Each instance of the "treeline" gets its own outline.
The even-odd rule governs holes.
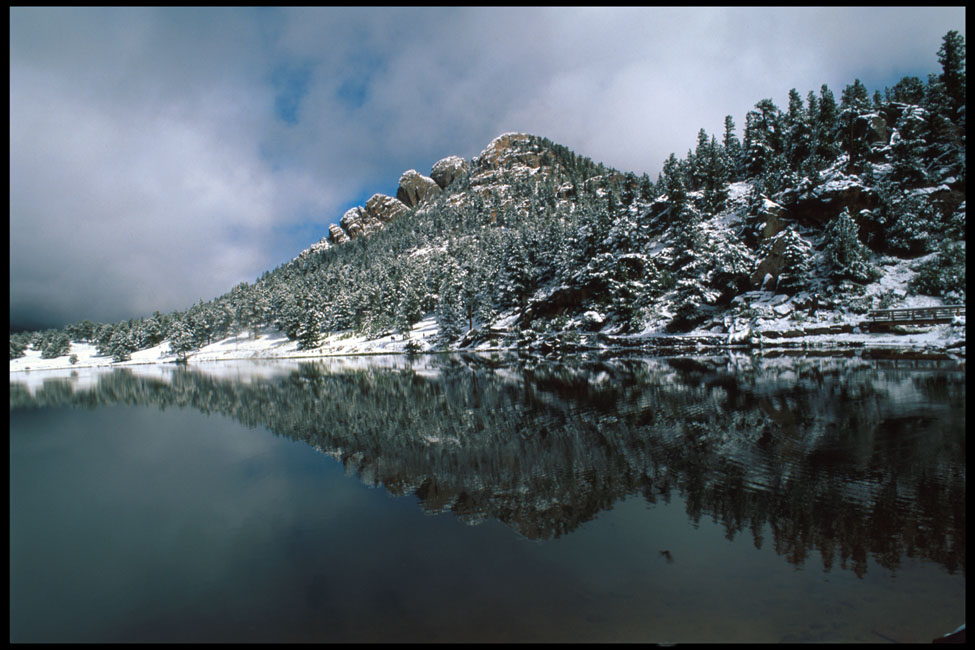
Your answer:
[[[731,305],[733,298],[753,287],[752,274],[773,253],[784,259],[774,287],[779,293],[822,292],[841,298],[878,278],[877,258],[921,259],[910,291],[960,301],[965,297],[965,39],[953,30],[944,36],[938,55],[942,70],[924,80],[909,76],[873,95],[858,79],[841,90],[839,101],[826,85],[803,96],[791,89],[785,111],[766,98],[747,113],[741,140],[729,115],[720,138],[701,129],[695,146],[682,159],[671,153],[656,180],[607,168],[543,138],[532,138],[532,151],[541,151],[539,174],[517,174],[502,166],[486,184],[477,162],[441,194],[368,237],[301,256],[224,295],[180,311],[111,324],[79,323],[62,329],[11,335],[11,359],[22,355],[28,346],[49,357],[68,354],[71,341],[88,341],[118,361],[167,339],[178,356],[240,331],[276,327],[304,348],[315,347],[326,332],[349,330],[358,334],[405,333],[427,313],[436,316],[444,347],[477,337],[508,337],[508,343],[525,345],[551,331],[574,335],[612,323],[618,332],[637,331],[663,314],[674,331],[687,330]],[[762,235],[771,204],[798,207],[837,186],[855,186],[873,197],[868,208],[849,207],[803,225],[797,218],[772,236]],[[718,227],[718,215],[729,215],[732,188],[748,197],[734,206],[739,225],[732,229]],[[506,333],[490,329],[500,318],[513,316],[515,328]]]

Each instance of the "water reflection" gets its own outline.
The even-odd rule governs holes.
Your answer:
[[[728,539],[749,534],[758,548],[769,546],[795,566],[818,560],[826,572],[838,566],[863,577],[869,556],[885,568],[896,569],[904,556],[937,561],[950,572],[965,571],[965,367],[897,368],[862,359],[770,359],[742,355],[704,358],[581,360],[573,363],[501,363],[479,358],[433,357],[396,367],[337,368],[326,362],[303,363],[282,371],[230,378],[189,367],[143,376],[129,370],[115,370],[83,386],[66,379],[46,381],[36,390],[11,382],[11,408],[68,404],[93,408],[105,404],[190,406],[206,413],[220,413],[308,444],[340,461],[351,475],[396,495],[414,494],[426,513],[448,512],[470,523],[496,518],[531,540],[563,536],[631,494],[653,503],[678,493],[695,525],[705,516],[723,525]]]

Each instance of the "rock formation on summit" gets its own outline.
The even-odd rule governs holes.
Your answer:
[[[424,201],[432,197],[441,192],[441,188],[434,180],[411,169],[403,173],[400,179],[396,197],[408,207],[415,207]]]
[[[467,172],[468,168],[467,162],[463,159],[457,156],[451,156],[442,159],[433,165],[431,172],[431,177],[438,185],[442,189],[446,189],[453,181]]]

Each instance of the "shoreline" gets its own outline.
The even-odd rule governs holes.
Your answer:
[[[562,334],[550,333],[546,338],[528,345],[507,347],[487,344],[455,349],[440,349],[431,344],[430,319],[421,322],[410,335],[388,335],[370,339],[352,336],[348,333],[330,334],[316,349],[298,350],[297,345],[275,330],[265,330],[256,338],[232,336],[204,347],[190,354],[186,362],[190,366],[229,361],[276,362],[392,355],[408,357],[407,343],[418,344],[411,354],[507,354],[532,356],[551,360],[573,355],[590,353],[628,355],[718,354],[728,352],[773,356],[804,354],[814,356],[923,359],[965,359],[966,345],[963,328],[959,336],[952,326],[936,326],[915,334],[859,334],[783,336],[783,330],[765,330],[751,333],[746,340],[735,340],[732,335],[702,331],[683,334],[657,334],[629,336],[601,336],[582,344],[558,345]],[[75,364],[69,363],[70,354],[52,359],[41,359],[38,351],[28,350],[24,356],[10,361],[10,376],[88,368],[119,368],[153,365],[178,365],[176,356],[170,353],[167,341],[155,347],[134,352],[129,361],[115,362],[108,356],[99,355],[91,343],[72,343],[72,353],[79,357]]]

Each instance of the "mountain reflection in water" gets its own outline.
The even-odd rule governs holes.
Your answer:
[[[500,363],[481,358],[425,357],[390,368],[333,369],[328,362],[305,362],[283,374],[269,373],[243,381],[212,375],[192,367],[167,370],[159,377],[143,377],[129,370],[114,370],[83,390],[67,379],[45,381],[33,394],[23,384],[11,382],[11,407],[122,404],[183,406],[229,415],[248,426],[263,426],[278,435],[302,441],[335,458],[367,485],[380,485],[394,495],[414,494],[426,513],[448,512],[470,523],[496,518],[531,540],[564,536],[629,495],[639,494],[651,503],[679,494],[693,523],[708,516],[725,528],[727,539],[749,534],[758,548],[768,545],[795,566],[818,555],[825,571],[837,564],[863,577],[870,556],[881,566],[895,570],[904,556],[935,561],[951,572],[965,572],[965,365],[919,369],[888,368],[870,360],[818,358],[774,359],[733,355],[701,358],[581,360],[573,363]]]

